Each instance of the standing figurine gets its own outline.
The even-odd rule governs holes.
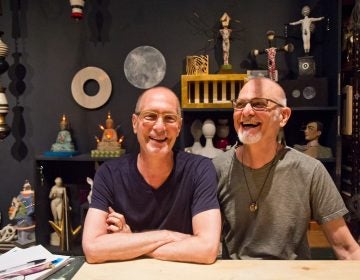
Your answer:
[[[61,223],[63,208],[63,203],[64,193],[66,190],[65,186],[63,184],[62,178],[58,177],[55,180],[55,184],[51,189],[50,193],[49,194],[49,199],[51,199],[51,204],[50,204],[53,217],[54,221],[55,224],[60,225]]]
[[[60,245],[61,251],[69,251],[71,241],[80,233],[81,226],[79,226],[74,230],[71,223],[70,212],[71,208],[69,205],[69,200],[66,191],[66,189],[61,178],[57,177],[55,180],[55,185],[51,189],[49,196],[51,200],[51,210],[53,215],[54,221],[49,221],[50,225],[54,230],[50,237],[50,244],[56,246]]]
[[[230,35],[232,31],[232,30],[227,27],[229,27],[230,19],[231,19],[227,13],[225,12],[221,18],[220,17],[220,21],[221,23],[223,28],[219,30],[223,40],[222,42],[223,54],[223,65],[229,65],[231,69],[231,65],[229,63],[230,40]]]
[[[303,19],[294,22],[290,22],[289,25],[297,25],[301,24],[302,35],[304,52],[307,54],[310,52],[310,41],[311,31],[312,33],[314,29],[314,25],[313,22],[320,21],[324,19],[324,17],[322,17],[312,18],[308,17],[310,13],[310,7],[306,5],[302,8],[302,12],[301,12],[304,17]]]
[[[254,49],[251,51],[251,55],[256,57],[260,54],[266,53],[267,57],[267,65],[269,78],[275,81],[278,81],[278,73],[276,67],[276,55],[278,51],[283,51],[291,53],[294,49],[294,46],[290,43],[287,44],[279,48],[274,46],[273,41],[274,43],[275,37],[275,31],[271,30],[268,30],[266,34],[268,41],[268,48],[262,50]]]

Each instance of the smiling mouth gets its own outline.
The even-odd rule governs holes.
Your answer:
[[[166,137],[161,139],[157,139],[149,136],[149,139],[160,143],[166,142],[167,138]]]
[[[247,128],[254,128],[259,126],[260,124],[259,122],[253,123],[245,123],[243,122],[241,123],[242,127]]]

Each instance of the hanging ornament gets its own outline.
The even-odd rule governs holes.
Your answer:
[[[85,3],[85,0],[70,0],[70,4],[72,9],[71,13],[71,17],[77,20],[81,20],[83,17],[83,11]]]
[[[4,88],[0,88],[0,140],[2,140],[8,136],[10,132],[10,128],[6,122],[5,117],[6,116],[8,112],[8,108],[9,108],[6,96],[4,92],[5,90]]]
[[[8,136],[10,132],[10,128],[6,122],[5,117],[7,115],[9,106],[8,103],[5,93],[5,88],[3,88],[0,82],[0,140],[2,140]],[[8,54],[8,47],[1,39],[2,34],[3,36],[3,32],[0,31],[0,75],[4,73],[8,70],[9,66],[5,59],[5,58]]]

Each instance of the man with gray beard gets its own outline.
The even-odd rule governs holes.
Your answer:
[[[327,171],[320,161],[288,147],[278,143],[277,138],[280,129],[285,126],[291,115],[291,109],[286,106],[286,98],[284,90],[275,82],[267,78],[262,77],[249,80],[241,90],[238,99],[233,102],[234,111],[233,115],[234,125],[241,143],[213,160],[218,175],[218,195],[222,216],[223,229],[222,234],[223,258],[236,259],[311,259],[307,235],[308,224],[312,218],[321,226],[338,259],[360,259],[360,247],[353,238],[344,220],[343,216],[348,213],[343,201],[335,185]]]

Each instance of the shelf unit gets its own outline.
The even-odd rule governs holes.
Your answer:
[[[351,28],[352,44],[348,45],[344,45],[345,39],[343,42],[341,57],[341,77],[342,99],[341,97],[342,107],[343,126],[342,135],[342,148],[341,169],[342,173],[341,180],[341,187],[344,199],[351,214],[347,218],[350,229],[355,239],[360,240],[360,142],[360,117],[359,113],[360,107],[359,97],[360,91],[360,36],[359,19],[353,17],[353,24]],[[342,36],[343,40],[348,31],[346,28],[349,24],[356,1],[352,0],[343,0],[341,13],[342,19]]]
[[[69,199],[69,203],[71,207],[70,215],[73,228],[83,224],[84,217],[88,206],[87,198],[90,188],[86,181],[86,177],[93,177],[98,166],[103,162],[112,158],[93,158],[88,153],[71,157],[47,157],[40,155],[35,158],[36,172],[35,176],[36,180],[35,188],[36,200],[35,206],[36,220],[36,243],[44,246],[54,253],[62,253],[59,247],[50,245],[50,235],[53,231],[48,221],[53,219],[51,214],[49,194],[52,186],[56,177],[61,177],[66,188]],[[73,240],[71,250],[65,254],[76,255],[82,255],[81,240],[81,234]]]
[[[217,120],[222,119],[227,119],[230,128],[229,141],[232,146],[238,141],[237,136],[233,128],[233,111],[230,100],[236,98],[242,86],[246,81],[248,75],[242,74],[214,74],[208,75],[204,74],[202,75],[181,75],[182,89],[183,133],[181,139],[181,147],[190,147],[193,143],[193,139],[190,132],[191,123],[196,119],[203,121],[209,118],[217,124]],[[320,143],[331,148],[335,157],[327,159],[320,159],[331,175],[337,186],[340,187],[340,177],[341,173],[340,164],[340,158],[339,115],[339,108],[334,100],[326,100],[325,104],[330,104],[330,106],[311,106],[312,102],[308,101],[306,106],[299,106],[295,107],[291,106],[292,110],[292,115],[284,130],[286,143],[287,145],[292,147],[296,144],[305,144],[304,132],[301,129],[309,122],[314,120],[321,121],[324,125],[324,130],[320,139]],[[222,95],[227,97],[225,102],[213,102],[209,103],[202,98],[209,90],[209,86],[202,86],[207,83],[217,84],[220,83],[224,85],[235,82],[234,81],[240,82],[237,86],[237,94],[233,94],[233,88],[230,86],[221,87]],[[199,100],[188,96],[200,96]],[[205,141],[203,136],[201,140],[203,146]],[[226,78],[232,79],[227,84]],[[288,97],[292,92],[286,92]],[[216,141],[216,135],[213,140]],[[212,86],[210,91],[215,87]]]

